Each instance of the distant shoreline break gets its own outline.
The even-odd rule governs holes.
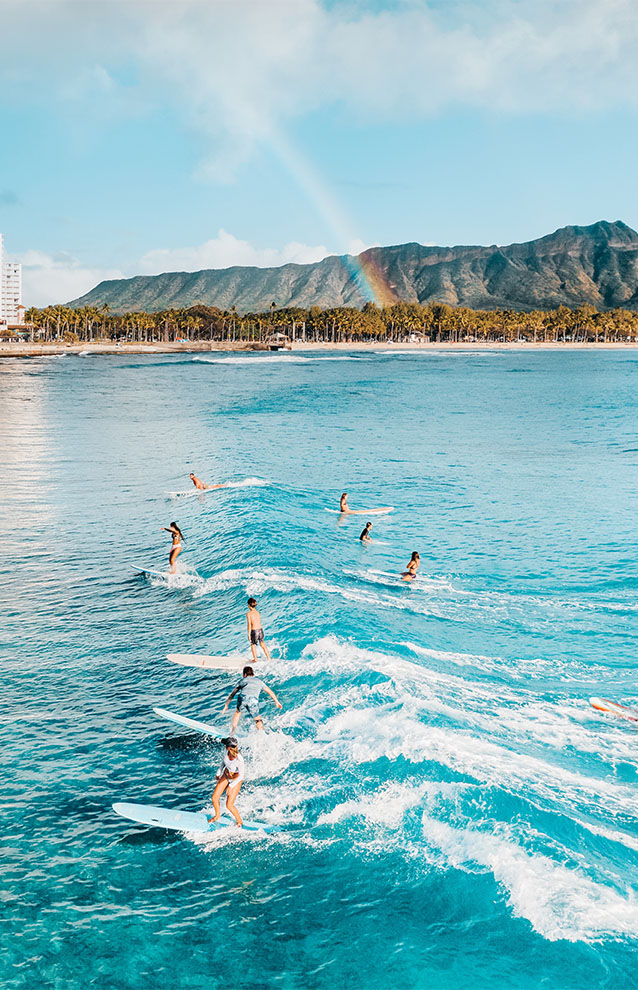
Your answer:
[[[439,351],[459,352],[464,351],[510,351],[515,350],[536,351],[605,350],[625,350],[638,348],[638,341],[616,342],[530,342],[525,340],[508,342],[473,342],[469,341],[414,343],[377,340],[373,342],[296,342],[291,349],[272,350],[262,347],[257,348],[250,344],[225,342],[133,343],[117,345],[110,343],[61,343],[39,344],[0,342],[0,358],[14,358],[74,355],[78,356],[166,354],[223,352],[232,353],[286,354],[292,351],[301,352],[351,351],[369,353],[382,351],[386,353],[433,353]]]

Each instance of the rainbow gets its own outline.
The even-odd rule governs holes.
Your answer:
[[[354,240],[350,226],[341,207],[311,165],[281,132],[269,132],[269,142],[273,150],[296,183],[306,195],[337,240],[346,249]],[[391,305],[400,300],[368,249],[357,255],[346,253],[342,257],[345,267],[364,302],[372,302],[380,306]]]
[[[390,306],[399,301],[399,298],[383,272],[368,249],[357,256],[346,256],[345,261],[352,278],[363,297],[365,302],[373,302],[379,306]]]

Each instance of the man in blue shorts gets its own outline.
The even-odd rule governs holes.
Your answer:
[[[255,677],[253,667],[247,666],[243,668],[243,678],[230,694],[224,707],[223,714],[227,711],[232,700],[238,694],[237,707],[232,719],[231,735],[234,734],[242,712],[246,712],[255,722],[257,729],[263,730],[263,722],[260,714],[259,697],[262,690],[272,697],[277,707],[281,709],[282,705],[272,690],[261,680]]]

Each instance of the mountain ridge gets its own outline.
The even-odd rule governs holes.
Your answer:
[[[114,314],[139,310],[151,312],[203,304],[228,310],[234,305],[239,313],[265,311],[274,300],[278,308],[361,306],[373,295],[380,305],[395,302],[443,303],[479,309],[511,309],[524,311],[591,304],[599,309],[638,308],[638,233],[622,221],[599,221],[589,226],[569,225],[534,240],[509,244],[438,246],[413,243],[368,248],[358,256],[332,255],[312,264],[289,263],[273,268],[242,266],[186,272],[171,272],[104,281],[67,305],[74,307],[108,304]]]

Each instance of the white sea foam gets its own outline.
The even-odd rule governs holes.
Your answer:
[[[204,584],[204,579],[196,573],[184,570],[180,571],[179,570],[174,573],[168,573],[160,575],[152,574],[148,574],[148,580],[152,586],[162,587],[163,586],[172,590],[193,589],[198,590]]]
[[[267,590],[292,591],[298,589],[342,596],[347,601],[467,623],[476,612],[482,621],[515,622],[529,628],[552,621],[546,609],[557,604],[550,602],[541,603],[541,610],[532,611],[539,601],[503,594],[465,591],[454,586],[447,577],[420,576],[418,580],[409,584],[396,580],[396,593],[393,576],[381,571],[357,572],[362,584],[360,588],[347,584],[340,585],[318,576],[270,567],[252,571],[236,569],[223,572],[209,579],[210,583],[202,587],[201,594],[218,590],[220,580],[226,588],[231,574],[235,576],[235,584],[243,586],[254,595]],[[526,661],[526,674],[556,672],[561,661],[553,657]],[[561,678],[568,680],[591,678],[592,667],[571,662],[561,666]],[[384,594],[382,588],[387,584],[388,592]]]
[[[526,918],[541,935],[549,940],[593,941],[603,936],[633,934],[638,923],[638,905],[635,892],[631,890],[623,895],[609,886],[596,882],[581,868],[570,868],[544,854],[522,847],[509,826],[496,822],[489,822],[489,832],[469,825],[454,827],[432,813],[436,806],[441,814],[449,814],[469,786],[462,783],[389,783],[368,795],[360,795],[336,805],[318,818],[318,824],[336,824],[345,820],[360,818],[374,828],[372,841],[356,839],[357,844],[377,846],[385,852],[399,841],[403,852],[405,845],[405,818],[410,812],[425,805],[421,818],[426,848],[416,847],[414,852],[422,865],[441,865],[468,872],[490,872],[507,893],[509,903],[516,915]],[[397,836],[392,842],[388,830]]]
[[[330,811],[318,816],[317,825],[334,824],[350,818],[363,817],[367,822],[385,826],[396,830],[403,827],[406,810],[422,806],[425,794],[433,788],[437,790],[446,789],[453,794],[466,785],[450,784],[433,784],[429,781],[416,786],[410,782],[391,782],[367,794],[358,794],[354,797],[336,805]]]
[[[401,578],[401,572],[388,572],[371,568],[367,569],[344,569],[343,573],[348,576],[355,577],[364,582],[387,587],[405,589],[406,584]],[[420,572],[416,580],[409,585],[411,590],[428,594],[437,593],[456,593],[457,589],[447,578],[430,576]]]
[[[448,865],[468,872],[488,870],[505,890],[514,913],[528,920],[539,933],[548,940],[595,941],[606,935],[634,935],[638,927],[638,903],[633,890],[623,896],[611,887],[595,882],[578,869],[570,869],[541,854],[529,852],[503,834],[504,829],[492,829],[489,834],[471,828],[457,829],[425,813],[422,818],[425,839],[441,852]]]
[[[192,362],[197,362],[217,364],[226,364],[252,366],[253,364],[268,365],[266,364],[291,363],[295,364],[304,363],[309,363],[312,359],[298,355],[284,354],[275,352],[267,356],[263,354],[255,355],[251,352],[241,356],[220,357],[196,356],[192,358]]]
[[[610,813],[631,814],[636,802],[632,787],[582,774],[563,766],[565,741],[585,752],[600,752],[600,740],[577,723],[564,728],[565,712],[554,712],[549,702],[543,710],[546,722],[528,718],[523,707],[536,697],[532,692],[512,692],[500,687],[500,701],[495,703],[493,688],[425,668],[404,659],[361,649],[328,636],[306,647],[303,656],[313,657],[320,669],[330,665],[336,670],[352,667],[359,670],[370,668],[387,674],[395,684],[395,698],[401,708],[388,711],[380,707],[349,708],[325,719],[320,735],[327,742],[340,738],[349,757],[357,762],[372,762],[383,757],[403,757],[414,763],[432,760],[484,782],[507,789],[516,788],[525,796],[530,789],[543,800],[564,801],[572,809],[584,806],[595,812],[606,807]],[[632,739],[618,735],[611,757],[635,761]],[[450,728],[421,721],[425,714],[443,716],[455,724]],[[541,756],[529,748],[537,738],[549,749]],[[504,694],[521,709],[511,714],[502,704]]]
[[[435,605],[420,602],[411,597],[395,596],[381,596],[370,591],[335,584],[323,578],[275,568],[265,568],[258,570],[230,569],[208,578],[199,589],[199,594],[204,594],[236,586],[243,586],[248,594],[257,595],[268,590],[287,592],[298,590],[311,591],[340,596],[349,601],[370,605],[415,612],[424,615],[441,615],[441,609]]]

